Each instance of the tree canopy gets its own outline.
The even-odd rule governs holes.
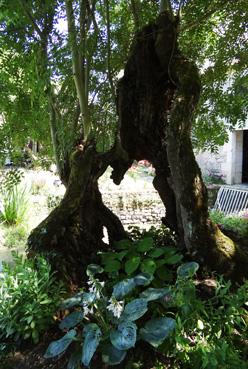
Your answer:
[[[4,122],[1,126],[1,151],[23,145],[28,137],[41,141],[50,153],[54,152],[57,164],[63,172],[63,163],[75,142],[90,131],[97,139],[99,151],[105,151],[113,145],[116,129],[115,92],[116,84],[129,53],[131,39],[134,32],[155,18],[159,10],[159,1],[152,0],[106,1],[14,1],[1,1],[0,36],[1,64],[0,81],[1,85],[0,108],[2,118]],[[245,98],[247,90],[247,76],[246,71],[247,49],[246,36],[247,2],[243,0],[228,2],[220,0],[210,1],[165,1],[178,17],[180,47],[187,56],[196,62],[200,70],[202,85],[201,99],[196,113],[193,131],[194,145],[199,148],[209,148],[213,150],[227,139],[227,130],[242,126],[247,116],[247,102]],[[80,78],[84,85],[80,93],[84,99],[77,98],[77,82],[75,87],[77,62],[80,66]],[[69,19],[69,34],[66,26]]]
[[[30,234],[29,247],[30,254],[42,252],[52,256],[55,267],[76,280],[81,278],[81,266],[95,261],[95,251],[104,248],[103,227],[107,228],[110,244],[125,237],[126,233],[119,219],[104,205],[98,186],[98,179],[110,164],[113,170],[111,178],[118,185],[134,160],[146,159],[151,162],[156,172],[153,184],[165,205],[166,215],[163,222],[177,233],[183,248],[198,261],[224,273],[235,274],[238,270],[237,265],[246,260],[238,246],[221,232],[209,219],[207,192],[193,152],[192,137],[196,147],[214,149],[227,139],[227,128],[237,127],[245,121],[247,110],[245,99],[247,80],[245,72],[247,4],[244,0],[234,2],[193,0],[130,1],[64,0],[28,1],[20,0],[16,2],[1,1],[0,43],[2,68],[0,75],[2,84],[0,106],[4,122],[1,127],[3,142],[14,148],[29,137],[39,140],[53,153],[60,177],[67,189],[59,206]]]

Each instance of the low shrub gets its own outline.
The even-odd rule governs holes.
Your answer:
[[[26,244],[28,233],[26,226],[22,224],[17,225],[5,227],[4,228],[4,245],[9,248],[18,247],[24,247]]]
[[[3,269],[1,273],[0,284],[0,342],[2,346],[9,341],[18,343],[23,340],[31,339],[36,343],[39,339],[41,334],[48,329],[54,321],[53,317],[60,302],[63,289],[61,284],[57,283],[48,263],[42,257],[38,257],[35,261],[26,259],[14,253],[14,267],[3,263]]]
[[[169,348],[169,354],[174,360],[174,364],[173,368],[188,369],[243,369],[247,368],[247,327],[248,317],[247,308],[248,304],[247,300],[248,282],[246,282],[235,291],[230,290],[231,286],[231,282],[224,282],[223,277],[218,277],[213,295],[207,299],[201,300],[196,294],[196,287],[193,285],[189,294],[187,285],[181,287],[183,292],[187,294],[187,299],[179,297],[179,301],[181,301],[181,309],[176,314],[176,324],[175,345]],[[160,349],[166,350],[166,346]]]
[[[209,185],[210,184],[218,184],[220,185],[225,184],[225,180],[222,174],[212,171],[209,170],[208,174],[203,176],[203,181],[204,179],[205,184]]]
[[[215,223],[222,226],[226,229],[234,232],[239,234],[242,237],[248,237],[248,218],[239,216],[235,216],[231,215],[225,216],[222,212],[218,211],[211,211],[210,213],[210,217],[214,223]]]

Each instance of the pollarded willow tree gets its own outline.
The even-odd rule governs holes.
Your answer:
[[[106,247],[102,240],[104,226],[108,230],[110,243],[127,236],[118,218],[103,204],[97,181],[109,165],[113,168],[112,179],[118,185],[134,160],[148,159],[156,169],[154,184],[166,208],[165,223],[177,232],[182,246],[196,260],[220,272],[234,274],[243,256],[237,246],[208,219],[207,192],[194,156],[191,140],[192,125],[201,89],[199,74],[195,65],[185,54],[195,28],[199,30],[206,24],[203,34],[193,45],[207,43],[207,36],[215,31],[209,24],[220,17],[223,21],[223,14],[231,16],[234,10],[243,18],[238,7],[228,6],[219,0],[209,2],[197,1],[161,1],[159,8],[156,1],[145,2],[136,0],[126,2],[118,1],[44,1],[28,2],[20,0],[15,11],[21,16],[22,38],[18,40],[19,50],[14,49],[14,54],[26,52],[31,58],[35,57],[36,76],[39,89],[33,93],[47,113],[47,122],[50,128],[55,156],[60,175],[67,188],[62,202],[30,235],[28,245],[30,255],[41,252],[47,255],[56,269],[73,280],[79,281],[83,275],[83,266],[97,259],[96,252]],[[104,148],[98,131],[103,132],[104,123],[113,121],[115,99],[118,116],[110,145]],[[20,24],[20,17],[15,18],[15,22],[7,4],[5,11],[8,21],[5,25],[7,37],[10,29]],[[68,34],[60,33],[56,25],[65,16],[67,21]],[[124,75],[117,84],[117,95],[115,90],[116,76],[125,62]],[[127,56],[128,35],[136,30],[130,52]],[[25,93],[29,97],[31,86],[27,82]],[[20,30],[14,30],[14,35],[19,34]],[[239,5],[245,6],[241,0]]]

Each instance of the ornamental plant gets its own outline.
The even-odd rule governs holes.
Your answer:
[[[87,270],[89,291],[82,291],[63,302],[61,309],[74,310],[60,322],[59,328],[65,333],[63,337],[51,343],[45,354],[45,358],[52,358],[64,353],[69,346],[74,342],[74,349],[68,363],[68,369],[77,369],[81,364],[88,367],[97,349],[101,353],[102,361],[109,365],[117,365],[123,361],[129,349],[134,348],[138,339],[148,342],[152,347],[157,348],[172,335],[176,327],[176,320],[167,313],[165,307],[176,296],[173,287],[155,288],[149,287],[153,278],[149,273],[140,273],[131,278],[125,279],[116,283],[113,287],[111,295],[108,294],[108,284],[99,280],[95,275],[103,272],[103,268],[97,265],[90,265]],[[177,271],[177,282],[193,277],[199,267],[197,263],[191,262],[179,267]]]
[[[156,241],[148,234],[137,240],[133,241],[126,239],[115,243],[114,250],[104,252],[100,254],[103,268],[108,275],[109,278],[114,280],[132,276],[140,272],[143,273],[147,273],[154,277],[152,283],[154,287],[160,287],[164,285],[164,283],[172,281],[173,275],[170,267],[181,262],[183,256],[176,247],[172,247],[161,244],[157,247]]]
[[[18,343],[24,340],[31,339],[35,344],[39,341],[41,334],[45,332],[54,322],[54,316],[61,301],[61,297],[64,290],[63,286],[57,282],[49,264],[43,257],[37,257],[35,260],[27,259],[13,252],[13,257],[14,265],[11,266],[3,262],[3,268],[0,274],[0,344],[4,344],[10,341]]]
[[[7,224],[11,225],[21,223],[26,215],[28,208],[28,194],[27,190],[21,183],[23,176],[23,172],[18,169],[10,169],[5,175],[1,181],[0,186],[0,219]]]

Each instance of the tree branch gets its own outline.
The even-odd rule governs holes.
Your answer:
[[[73,9],[72,4],[72,0],[66,0],[66,10],[68,25],[69,42],[70,42],[72,56],[72,60],[73,76],[82,115],[83,115],[83,122],[84,136],[86,140],[89,135],[91,130],[91,126],[89,118],[88,99],[86,93],[85,74],[84,61],[85,63],[86,41],[85,23],[86,21],[86,7],[84,6],[85,2],[81,0],[80,7],[80,27],[84,27],[80,31],[80,42],[78,46],[77,39],[77,33],[75,23],[75,18]]]
[[[206,10],[204,14],[201,16],[195,21],[185,25],[185,26],[180,28],[180,32],[191,29],[196,27],[200,24],[205,20],[209,19],[214,13],[220,10],[224,9],[229,5],[228,2],[225,1],[222,3],[216,8]]]
[[[33,25],[35,30],[41,38],[42,35],[42,32],[39,27],[35,21],[35,20],[32,14],[27,8],[23,1],[21,0],[19,0],[19,2],[21,5],[26,15],[29,19]]]
[[[137,32],[140,28],[139,13],[140,4],[138,0],[132,0],[131,1],[131,8],[134,20],[135,29]],[[138,1],[138,4],[137,2]]]
[[[114,102],[115,100],[115,89],[113,79],[111,64],[111,36],[110,23],[109,4],[109,0],[105,0],[106,13],[107,25],[107,62],[108,78],[111,90],[112,98]]]

